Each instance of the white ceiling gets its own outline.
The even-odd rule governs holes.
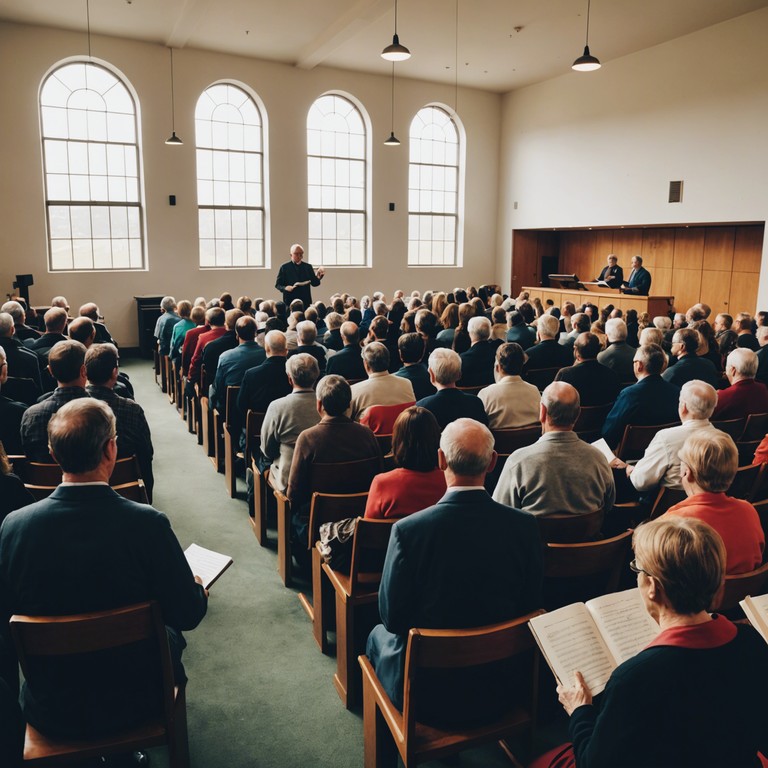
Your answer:
[[[148,41],[177,48],[190,47],[277,61],[309,69],[321,65],[388,75],[392,66],[379,57],[380,50],[392,40],[395,0],[90,0],[91,30],[96,33]],[[401,43],[410,48],[412,59],[397,65],[397,76],[454,83],[457,68],[459,84],[502,93],[565,73],[584,47],[587,0],[398,0],[398,27]],[[592,0],[589,41],[592,53],[608,66],[611,60],[767,6],[768,0]],[[86,0],[0,0],[0,20],[84,31],[86,27]],[[92,53],[107,57],[95,45]]]

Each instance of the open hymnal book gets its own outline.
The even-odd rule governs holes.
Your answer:
[[[753,627],[760,633],[764,640],[768,643],[768,594],[754,597],[748,596],[739,603]]]
[[[204,548],[192,543],[184,552],[193,574],[200,577],[205,589],[209,589],[219,577],[233,562],[231,557]]]
[[[652,641],[659,634],[659,625],[648,615],[638,588],[602,596],[584,603],[576,603],[532,619],[528,624],[546,660],[559,682],[570,686],[576,671],[581,672],[592,695],[602,692],[613,670],[622,663],[635,655]]]
[[[604,438],[601,438],[596,441],[590,444],[595,447],[604,455],[607,460],[609,464],[617,458],[607,443]]]

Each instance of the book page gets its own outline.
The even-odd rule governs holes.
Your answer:
[[[606,458],[609,464],[617,458],[607,443],[604,438],[600,438],[600,439],[590,444],[598,449]]]
[[[593,696],[601,692],[616,665],[589,612],[581,602],[554,611],[532,619],[529,624],[544,655],[558,680],[565,685],[572,684],[576,670],[580,672]]]
[[[233,562],[232,558],[230,557],[202,547],[193,543],[185,551],[186,558],[194,575],[199,576],[203,583],[203,585],[207,590]]]
[[[761,635],[766,642],[768,642],[768,594],[754,597],[747,596],[740,604],[751,624]]]
[[[634,588],[622,592],[605,595],[587,602],[586,606],[592,615],[609,649],[618,665],[633,657],[656,637],[661,629],[648,613],[643,602],[639,589]]]

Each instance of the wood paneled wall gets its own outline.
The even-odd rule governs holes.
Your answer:
[[[764,225],[736,224],[723,226],[690,226],[647,228],[626,228],[560,231],[540,230],[535,237],[533,231],[527,231],[524,237],[513,236],[513,274],[522,279],[521,284],[539,284],[540,266],[533,270],[529,266],[541,248],[535,246],[540,239],[551,247],[553,236],[558,235],[558,269],[561,273],[576,274],[583,279],[595,279],[606,262],[606,255],[615,252],[626,277],[631,269],[630,259],[634,255],[641,255],[645,266],[652,274],[651,295],[674,295],[677,311],[684,311],[698,301],[706,303],[716,312],[756,311],[756,300],[763,245]],[[517,263],[518,244],[520,252],[520,270]],[[514,291],[518,280],[513,280]]]

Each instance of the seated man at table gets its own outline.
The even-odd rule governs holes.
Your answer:
[[[402,708],[404,655],[410,628],[470,628],[512,619],[540,607],[542,578],[541,546],[536,522],[532,517],[493,501],[484,488],[485,474],[493,469],[496,458],[493,436],[487,428],[471,419],[460,419],[449,424],[442,433],[438,455],[439,467],[444,471],[448,489],[444,497],[433,506],[395,522],[387,551],[379,596],[381,623],[374,628],[368,639],[366,653],[378,677],[396,707]],[[496,670],[474,670],[461,677],[462,688],[467,687],[468,695],[477,695],[478,707],[492,711],[496,702],[504,697],[505,685]],[[438,710],[440,702],[430,702]]]
[[[186,681],[180,654],[186,643],[180,632],[196,628],[207,611],[207,594],[199,580],[194,577],[166,516],[152,508],[123,498],[107,485],[117,457],[116,418],[107,404],[93,398],[84,398],[65,404],[50,421],[48,432],[51,452],[63,471],[63,482],[48,498],[10,514],[0,529],[0,613],[6,626],[10,615],[55,616],[101,611],[157,599],[168,631],[176,683],[182,687]],[[105,651],[96,658],[73,658],[65,664],[58,660],[29,660],[32,673],[21,694],[26,720],[43,733],[56,738],[96,738],[145,721],[161,703],[157,685],[155,653],[144,643],[116,651]]]

